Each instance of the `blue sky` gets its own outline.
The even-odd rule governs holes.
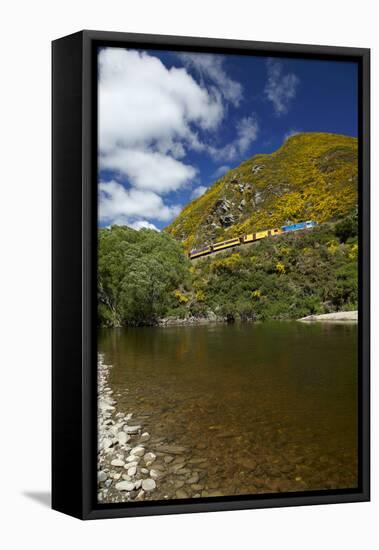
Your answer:
[[[255,154],[275,151],[289,135],[298,132],[333,132],[356,137],[358,132],[357,67],[355,63],[295,59],[135,50],[119,48],[103,48],[98,53],[99,67],[99,225],[103,227],[114,224],[161,229],[171,222],[188,202],[201,194],[224,172]]]

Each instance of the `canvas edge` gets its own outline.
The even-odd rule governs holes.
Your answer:
[[[369,301],[370,297],[369,245],[370,231],[369,216],[370,98],[370,49],[243,41],[237,40],[182,37],[94,31],[82,31],[53,42],[53,51],[59,42],[63,48],[67,40],[80,38],[81,44],[80,54],[82,64],[80,110],[82,133],[80,166],[74,167],[82,207],[80,234],[75,230],[71,238],[80,239],[82,250],[80,278],[81,292],[81,327],[80,366],[70,369],[70,387],[80,388],[80,403],[75,403],[75,409],[81,411],[77,422],[80,426],[80,445],[76,439],[77,463],[73,468],[81,480],[80,486],[72,492],[72,503],[58,504],[62,499],[57,497],[57,484],[53,485],[52,508],[82,519],[93,519],[180,513],[203,512],[350,502],[370,501],[370,405],[369,401],[370,383],[369,329],[370,325]],[[366,398],[362,404],[362,490],[348,494],[269,496],[259,500],[253,498],[230,501],[226,499],[209,500],[195,503],[190,501],[139,506],[111,507],[96,505],[95,477],[96,473],[96,423],[93,416],[96,408],[96,374],[94,354],[96,347],[94,331],[94,288],[96,257],[96,220],[94,215],[97,195],[93,190],[95,178],[93,154],[96,136],[94,128],[95,117],[93,97],[94,73],[94,44],[103,42],[117,42],[129,45],[138,43],[147,47],[199,48],[211,51],[247,52],[260,51],[279,55],[334,56],[360,58],[362,66],[362,169],[361,226],[362,236],[361,281],[362,373],[362,393]],[[56,377],[62,366],[56,364],[53,368],[53,411],[53,431],[62,431],[62,426],[67,422],[64,407],[57,407]],[[57,441],[57,433],[55,433],[55,459],[53,451],[53,480],[61,477],[57,461],[57,451],[64,452],[63,445]],[[55,284],[67,286],[67,281],[55,273]],[[78,285],[77,265],[68,265]],[[53,138],[56,106],[53,92]],[[59,339],[53,328],[53,348]],[[53,304],[53,321],[59,314]],[[57,184],[53,169],[53,189]],[[55,148],[59,146],[56,136]],[[62,420],[57,419],[62,414]]]

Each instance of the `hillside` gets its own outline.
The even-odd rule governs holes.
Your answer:
[[[254,156],[228,172],[211,186],[204,195],[188,204],[179,215],[165,230],[177,240],[182,241],[187,250],[204,244],[219,240],[288,223],[310,219],[322,223],[329,220],[337,220],[351,213],[357,202],[358,154],[358,143],[356,138],[333,134],[321,133],[301,133],[288,138],[277,151],[271,154],[259,154]]]
[[[147,229],[136,231],[125,226],[99,230],[98,269],[98,323],[102,327],[153,325],[161,322],[214,319],[231,321],[239,320],[295,319],[309,315],[357,309],[358,293],[358,235],[357,214],[353,213],[336,222],[327,222],[307,232],[289,234],[263,240],[251,245],[229,250],[191,262],[183,254],[181,245],[168,234]]]

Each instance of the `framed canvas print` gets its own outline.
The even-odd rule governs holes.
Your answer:
[[[53,508],[82,519],[364,501],[369,499],[369,53],[364,49],[84,31],[53,41]]]

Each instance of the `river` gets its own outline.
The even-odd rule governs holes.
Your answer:
[[[185,327],[105,329],[99,331],[98,348],[111,368],[109,382],[119,410],[133,413],[133,420],[142,424],[151,436],[148,447],[158,454],[156,464],[161,475],[152,499],[246,494],[348,488],[357,486],[357,324],[346,324],[283,322],[238,324],[215,324]],[[181,446],[184,450],[171,456],[172,464],[165,463],[165,453],[158,452],[161,445]]]

